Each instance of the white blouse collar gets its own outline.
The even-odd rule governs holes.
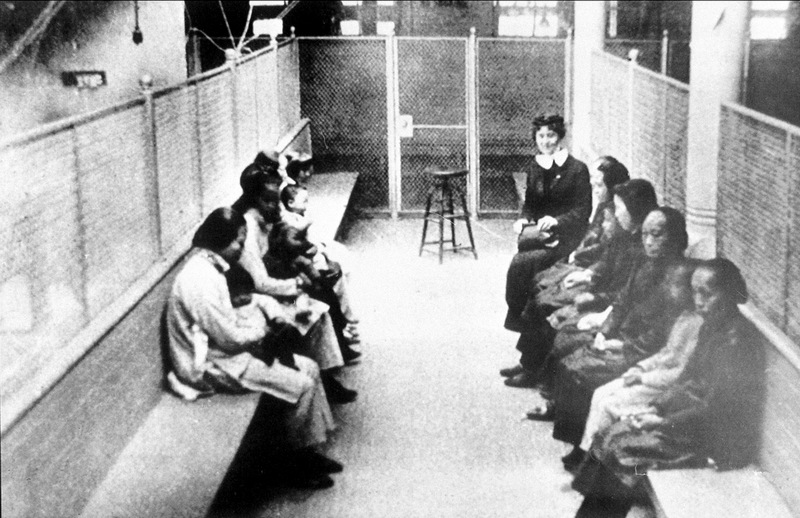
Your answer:
[[[206,249],[200,249],[200,253],[221,273],[225,273],[230,269],[230,265],[223,257],[216,253],[210,250]]]
[[[565,148],[561,148],[552,155],[548,155],[538,154],[535,158],[537,162],[541,167],[545,169],[549,169],[553,167],[554,161],[560,168],[565,163],[569,155],[569,151]]]

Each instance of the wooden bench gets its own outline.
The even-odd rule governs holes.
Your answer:
[[[712,469],[654,470],[648,473],[648,491],[658,518],[676,518],[701,516],[772,517],[795,517],[800,511],[800,486],[797,482],[800,471],[800,445],[796,437],[797,424],[800,420],[800,409],[797,404],[800,393],[800,359],[797,349],[752,303],[739,307],[745,317],[752,321],[761,333],[766,354],[765,385],[762,415],[758,425],[761,433],[758,464],[737,470],[719,471]]]
[[[754,466],[742,469],[727,471],[717,471],[712,469],[652,470],[648,474],[650,496],[654,504],[656,514],[660,518],[689,518],[713,516],[745,518],[791,518],[793,514],[779,493],[763,473]]]
[[[129,442],[84,509],[82,517],[190,517],[203,516],[211,505],[253,417],[260,399],[258,394],[236,395],[218,395],[192,402],[185,401],[166,392]],[[357,173],[334,173],[312,177],[309,182],[311,201],[309,211],[319,236],[332,240],[338,233],[357,179]]]

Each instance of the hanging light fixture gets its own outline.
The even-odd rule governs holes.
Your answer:
[[[139,23],[139,9],[138,0],[134,0],[135,22],[135,27],[132,34],[132,38],[133,42],[137,45],[141,44],[143,41],[143,34],[140,28]]]

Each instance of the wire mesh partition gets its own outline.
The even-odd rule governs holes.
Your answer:
[[[717,245],[720,254],[734,261],[741,269],[748,282],[749,291],[753,300],[769,319],[783,330],[796,342],[800,341],[800,268],[797,263],[800,256],[800,219],[798,208],[800,201],[800,176],[797,169],[800,164],[800,128],[782,122],[733,104],[723,104],[720,123],[720,144],[718,184]]]
[[[479,186],[481,211],[516,212],[518,203],[512,172],[524,172],[526,161],[537,152],[531,125],[533,118],[542,113],[565,113],[566,40],[500,39],[478,38],[478,83],[480,173]]]
[[[593,55],[592,68],[591,109],[591,146],[597,154],[614,156],[627,165],[633,177],[645,178],[653,183],[661,203],[683,210],[685,206],[685,188],[689,97],[688,86],[665,76],[657,74],[604,52],[597,52]]]
[[[0,167],[7,183],[1,198],[0,235],[5,241],[0,269],[0,332],[3,360],[0,372],[3,432],[91,347],[93,341],[115,321],[110,315],[124,315],[133,289],[146,291],[150,286],[135,287],[152,272],[169,265],[188,249],[191,232],[203,216],[218,206],[232,203],[239,193],[238,173],[263,145],[275,146],[280,129],[293,127],[299,116],[299,92],[290,90],[298,81],[296,43],[291,43],[194,78],[182,84],[155,91],[144,89],[142,97],[93,113],[58,122],[0,143]],[[282,58],[282,75],[291,86],[283,86],[276,74]],[[286,106],[279,115],[277,105]]]
[[[376,210],[389,210],[389,201],[386,51],[385,39],[315,38],[299,38],[301,117],[311,119],[315,172],[351,171],[360,173],[355,195],[359,209]]]
[[[424,171],[429,168],[467,169],[467,126],[466,115],[467,89],[466,84],[467,38],[397,38],[397,61],[400,117],[411,116],[414,128],[413,134],[402,138],[400,147],[401,177],[401,210],[420,210],[424,208],[426,196],[431,185],[431,178]],[[465,182],[461,187],[466,192]]]

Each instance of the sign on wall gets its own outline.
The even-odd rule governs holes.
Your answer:
[[[92,89],[107,85],[106,76],[105,71],[65,71],[61,73],[62,82],[64,86],[69,86],[83,89],[88,88]]]

